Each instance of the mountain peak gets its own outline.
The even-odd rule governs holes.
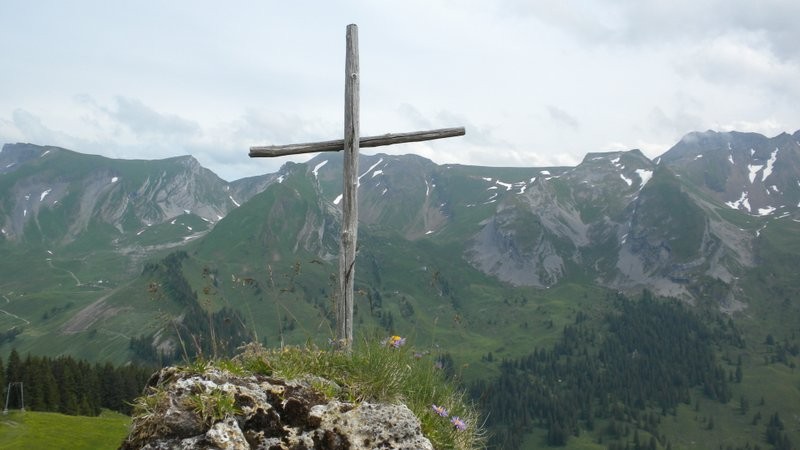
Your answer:
[[[591,152],[587,153],[583,159],[580,164],[584,164],[590,161],[596,161],[602,159],[607,159],[611,160],[615,158],[623,156],[623,155],[628,156],[640,158],[649,161],[649,159],[638,149],[632,149],[630,150],[621,150],[602,152]]]
[[[57,147],[47,146],[43,146],[27,143],[17,143],[13,144],[4,144],[0,152],[0,174],[11,172],[15,170],[23,164],[29,161],[37,159],[56,152],[64,152],[68,150]]]

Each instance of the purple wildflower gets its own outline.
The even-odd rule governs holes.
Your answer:
[[[432,408],[435,413],[442,417],[448,417],[448,412],[445,407],[432,404]]]
[[[384,341],[385,345],[386,345],[393,348],[399,348],[406,344],[406,338],[401,337],[394,335],[396,336],[391,336],[391,337]]]
[[[467,427],[466,423],[461,419],[457,416],[454,416],[451,420],[451,422],[457,430],[465,430]]]

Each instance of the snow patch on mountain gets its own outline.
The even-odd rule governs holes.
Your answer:
[[[52,188],[51,188],[44,191],[40,194],[40,202],[44,200],[44,199],[52,190]]]
[[[649,181],[652,177],[653,173],[653,171],[644,169],[638,169],[634,172],[640,177],[641,181],[641,185],[640,188],[643,188]]]
[[[343,194],[341,194],[335,198],[333,202],[334,205],[338,205],[341,201],[343,197]]]
[[[772,152],[765,168],[762,174],[762,183],[768,177],[770,176],[773,170],[774,164],[776,162],[777,158],[778,149],[776,148],[774,152]]]
[[[112,183],[116,183],[119,179],[119,178],[115,176],[116,177],[112,177],[111,182]]]
[[[749,175],[749,179],[751,184],[753,183],[758,172],[763,169],[764,165],[748,165]]]
[[[505,183],[499,180],[498,179],[495,183],[506,188],[506,191],[510,191],[512,187],[512,184],[510,183]]]
[[[383,162],[383,158],[380,158],[379,161],[374,164],[361,175],[358,178],[359,184],[360,186],[360,180],[374,169],[380,164]]]
[[[751,209],[748,198],[748,193],[743,191],[739,199],[733,202],[725,202],[726,205],[733,209],[742,209],[743,206],[750,213]]]
[[[626,182],[628,186],[631,186],[633,182],[633,180],[625,177],[623,174],[620,174],[621,179]]]
[[[774,212],[777,208],[770,206],[765,207],[767,208],[758,208],[758,215],[760,216],[764,216],[769,215]]]
[[[321,168],[326,164],[327,164],[328,160],[324,160],[316,165],[312,171],[316,179],[318,177],[318,173]]]

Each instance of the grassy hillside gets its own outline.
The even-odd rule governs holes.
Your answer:
[[[130,418],[120,414],[106,411],[98,417],[69,416],[55,413],[10,411],[8,415],[0,415],[0,448],[5,449],[32,450],[83,450],[112,449],[118,447],[127,434]]]

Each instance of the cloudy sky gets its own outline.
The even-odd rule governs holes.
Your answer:
[[[444,0],[262,1],[75,1],[1,0],[0,5],[0,143],[32,142],[125,159],[152,159],[189,154],[227,180],[273,172],[286,160],[250,159],[247,155],[250,145],[282,144],[341,138],[343,125],[345,30],[348,23],[358,23],[361,72],[361,136],[465,125],[466,137],[364,150],[368,153],[416,153],[440,163],[512,166],[576,165],[587,152],[639,148],[651,157],[660,155],[688,132],[706,129],[752,131],[771,136],[800,129],[800,2],[793,0],[575,0],[448,1]]]

